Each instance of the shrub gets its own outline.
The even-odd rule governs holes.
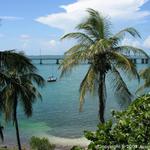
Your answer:
[[[46,138],[41,138],[35,137],[33,136],[30,141],[30,148],[33,150],[54,150],[55,149],[55,145],[51,144],[50,143],[48,139]]]
[[[88,140],[92,141],[91,142],[88,147],[88,150],[93,150],[114,149],[119,149],[124,150],[133,149],[131,150],[137,149],[141,149],[146,150],[150,149],[150,95],[145,95],[139,98],[138,98],[129,106],[127,110],[121,112],[117,112],[113,111],[113,116],[115,119],[115,124],[112,123],[112,121],[107,121],[106,123],[98,125],[98,130],[94,133],[89,131],[85,131],[85,136]]]

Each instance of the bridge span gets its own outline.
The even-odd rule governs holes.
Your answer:
[[[33,62],[36,61],[36,63],[43,64],[48,61],[54,61],[55,64],[59,64],[62,59],[63,61],[64,56],[60,55],[48,55],[50,56],[46,55],[44,56],[29,56],[29,57]],[[139,57],[135,56],[128,56],[128,58],[132,60],[135,64],[149,64],[150,62],[150,58],[147,58],[143,56],[137,56]]]

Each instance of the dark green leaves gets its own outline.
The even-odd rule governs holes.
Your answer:
[[[150,149],[150,95],[144,95],[144,96],[137,98],[127,109],[127,110],[120,112],[113,112],[113,116],[115,117],[115,123],[113,126],[111,121],[109,121],[103,124],[99,125],[98,124],[98,128],[96,132],[85,132],[85,136],[87,139],[91,141],[91,143],[88,148],[89,150],[96,149],[100,149],[103,147],[113,147],[109,149],[113,149],[119,145],[121,150],[127,150],[128,148],[139,150],[141,146],[142,147],[146,150]]]

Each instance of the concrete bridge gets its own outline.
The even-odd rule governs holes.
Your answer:
[[[37,60],[39,61],[39,64],[43,64],[44,61],[51,60],[55,60],[57,65],[58,64],[61,62],[59,61],[64,59],[62,58],[31,58],[32,61]]]
[[[45,61],[49,61],[54,60],[55,63],[58,64],[59,64],[62,59],[63,61],[63,56],[59,55],[61,56],[57,55],[52,55],[54,56],[50,55],[52,56],[29,56],[29,57],[32,61],[36,61],[40,64],[44,64]],[[137,56],[139,57],[133,56],[127,56],[128,58],[132,60],[135,64],[149,64],[150,62],[150,58],[147,58],[143,56]]]
[[[144,56],[137,56],[139,57],[133,56],[128,56],[129,59],[131,59],[133,63],[138,64],[149,64],[150,62],[150,57],[148,58]]]

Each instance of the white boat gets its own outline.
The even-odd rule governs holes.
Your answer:
[[[47,81],[48,82],[56,82],[57,80],[57,78],[53,76],[50,76]]]

